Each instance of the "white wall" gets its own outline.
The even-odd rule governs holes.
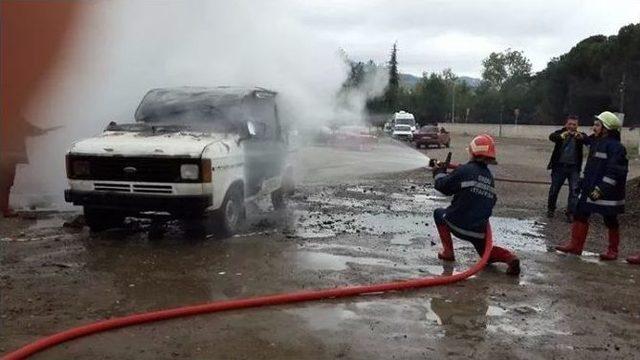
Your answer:
[[[461,124],[441,123],[440,126],[444,126],[447,130],[454,134],[461,135],[465,134],[472,135],[483,133],[487,133],[495,137],[502,135],[502,137],[515,138],[542,139],[547,139],[550,133],[562,127],[560,126],[526,125],[519,125],[479,124],[475,123]],[[623,128],[621,134],[623,143],[628,146],[637,146],[640,142],[640,127],[630,132],[629,128]],[[584,126],[579,129],[590,134],[590,128]]]

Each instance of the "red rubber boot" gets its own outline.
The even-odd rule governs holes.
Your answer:
[[[631,256],[626,259],[626,260],[629,264],[640,265],[640,253],[638,253],[636,254]]]
[[[588,222],[574,221],[572,224],[571,239],[570,241],[560,246],[556,246],[555,249],[562,252],[574,254],[579,256],[582,252],[584,245],[585,244],[589,226]]]
[[[497,262],[502,263],[506,263],[508,266],[506,273],[510,275],[519,275],[521,270],[520,267],[520,261],[518,257],[507,249],[497,246],[493,246],[490,254],[489,263],[495,263]]]
[[[451,233],[449,227],[445,224],[437,225],[437,228],[441,242],[443,246],[443,250],[438,253],[438,258],[442,260],[449,261],[454,261],[455,259],[453,248]]]
[[[609,245],[606,253],[600,253],[600,260],[607,261],[612,261],[617,259],[618,255],[618,250],[620,239],[619,229],[609,229],[608,232],[609,241]]]

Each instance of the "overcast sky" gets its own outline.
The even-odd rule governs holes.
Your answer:
[[[363,60],[372,59],[377,62],[386,62],[392,42],[398,40],[400,71],[417,75],[425,71],[439,71],[450,66],[456,74],[479,77],[481,72],[481,62],[491,51],[501,51],[508,48],[522,50],[532,62],[535,72],[543,69],[550,58],[563,54],[579,41],[589,36],[597,34],[614,35],[622,25],[640,21],[640,0],[574,1],[472,1],[429,1],[425,0],[405,1],[378,1],[374,0],[342,1],[325,0],[314,4],[302,0],[291,7],[291,14],[324,40],[337,43],[354,59]]]

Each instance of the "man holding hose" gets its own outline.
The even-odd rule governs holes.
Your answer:
[[[485,235],[491,214],[497,198],[494,186],[494,178],[487,164],[496,164],[496,154],[495,143],[492,137],[488,135],[478,135],[471,142],[468,148],[470,158],[469,162],[456,168],[451,174],[446,174],[448,163],[438,163],[432,168],[435,182],[435,189],[448,196],[454,195],[450,206],[445,209],[440,207],[434,211],[434,217],[442,244],[444,249],[437,255],[441,259],[447,261],[455,261],[452,240],[452,234],[461,239],[471,242],[480,256],[484,253],[485,245]],[[489,263],[506,263],[508,267],[507,274],[516,275],[520,274],[520,262],[517,256],[506,249],[494,245],[490,254]]]

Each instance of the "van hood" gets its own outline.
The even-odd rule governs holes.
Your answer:
[[[206,147],[212,143],[224,140],[233,141],[234,135],[220,134],[185,132],[176,132],[157,134],[153,134],[137,132],[111,131],[106,131],[98,136],[79,141],[73,144],[68,153],[75,154],[106,155],[137,156],[183,156],[199,158]]]

